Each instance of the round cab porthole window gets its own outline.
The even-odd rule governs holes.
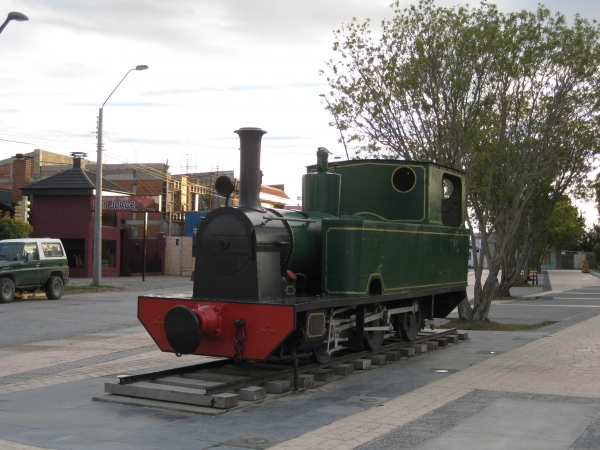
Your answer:
[[[411,168],[407,167],[399,167],[393,174],[392,179],[392,183],[395,189],[401,192],[408,192],[415,186],[416,182],[416,174]]]

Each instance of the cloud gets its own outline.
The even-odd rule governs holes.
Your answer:
[[[295,88],[304,88],[321,87],[325,87],[328,85],[325,83],[317,83],[303,82],[299,82],[297,83],[293,83],[291,86]]]
[[[291,0],[282,1],[262,0],[107,0],[103,1],[85,0],[28,0],[30,18],[42,26],[73,30],[77,33],[94,33],[116,37],[120,36],[147,41],[151,40],[168,46],[177,45],[182,49],[192,49],[196,52],[251,52],[258,48],[251,48],[266,38],[274,45],[283,44],[293,46],[301,42],[324,38],[331,39],[331,31],[356,16],[360,18],[390,16],[389,0],[373,0],[366,2],[359,0]]]
[[[206,88],[204,89],[178,89],[162,90],[158,90],[142,92],[141,95],[158,95],[156,96],[165,95],[178,95],[183,94],[185,95],[194,94],[210,89]]]
[[[110,105],[112,107],[162,107],[175,106],[177,105],[163,103],[147,102],[126,102],[112,101],[106,106]],[[68,104],[73,106],[94,107],[96,108],[100,105],[97,103],[77,102],[73,102]]]
[[[265,139],[272,140],[293,140],[304,139],[304,137],[294,136],[287,136],[267,135],[266,134]]]
[[[136,144],[157,145],[197,145],[196,141],[185,140],[171,139],[162,139],[140,138],[125,138],[111,137],[111,142],[116,143]]]
[[[240,91],[259,90],[263,90],[272,89],[272,87],[268,86],[231,86],[226,88],[227,90],[234,91]]]

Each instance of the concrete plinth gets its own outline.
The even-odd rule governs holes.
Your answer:
[[[326,382],[331,381],[334,377],[334,371],[331,369],[318,369],[313,371],[309,373],[315,377],[313,378],[317,381]]]
[[[382,354],[383,355],[374,355],[369,357],[369,358],[371,361],[372,365],[379,365],[377,366],[385,365],[386,361],[386,356]]]
[[[224,384],[220,382],[209,381],[175,376],[170,376],[168,377],[160,378],[153,381],[156,384],[163,384],[167,385],[176,386],[186,387],[198,389],[204,389],[208,387],[212,387]]]
[[[315,379],[314,375],[310,374],[299,374],[298,377],[298,389],[304,389],[312,387],[315,383]],[[293,376],[286,379],[290,381],[290,382],[293,387]]]
[[[427,349],[430,350],[437,350],[438,348],[438,342],[436,341],[428,341],[424,343],[427,345]]]
[[[387,352],[383,353],[388,361],[398,361],[401,359],[401,355],[400,351],[389,351],[391,352]]]
[[[458,336],[458,339],[461,340],[468,340],[468,333],[466,332],[457,332],[456,336]]]
[[[349,361],[349,364],[352,364],[355,370],[367,370],[371,368],[371,361],[367,359],[359,359],[355,360]]]
[[[204,390],[177,386],[163,385],[146,382],[142,382],[120,385],[122,384],[109,382],[105,384],[105,392],[113,394],[171,402],[181,403],[202,406],[213,406],[213,395],[206,395]]]
[[[410,348],[414,349],[415,354],[421,354],[427,352],[427,344],[415,344],[409,347]]]
[[[263,399],[266,397],[266,390],[264,387],[254,386],[243,388],[238,390],[240,400],[247,401],[255,401]]]
[[[213,395],[213,407],[220,409],[229,409],[238,406],[239,402],[239,397],[237,394],[229,393],[222,393]]]
[[[279,394],[290,391],[291,387],[291,382],[288,380],[276,380],[265,383],[265,388],[268,393]]]
[[[443,338],[438,338],[434,340],[434,341],[438,343],[438,347],[445,347],[448,345],[449,341],[445,337]]]
[[[331,365],[331,369],[335,375],[341,376],[345,376],[351,374],[354,370],[354,366],[351,364],[340,364],[332,366]]]
[[[459,339],[457,335],[449,335],[444,338],[447,339],[449,343],[457,343]]]
[[[415,349],[411,347],[405,347],[399,349],[400,352],[402,357],[411,357],[415,355]]]

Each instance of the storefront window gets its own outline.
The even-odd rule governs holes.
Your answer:
[[[117,212],[113,211],[103,211],[102,214],[102,226],[105,227],[116,227],[117,225]],[[94,225],[95,225],[95,212],[91,212],[91,220]]]
[[[116,227],[117,225],[117,213],[114,211],[103,211],[102,216],[102,225],[108,227]]]
[[[63,237],[62,241],[65,251],[67,255],[68,265],[71,268],[84,268],[86,259],[86,252],[85,239],[64,239]]]
[[[110,241],[106,241],[102,240],[102,267],[107,268],[116,268],[116,247],[117,249],[116,241],[112,240]]]

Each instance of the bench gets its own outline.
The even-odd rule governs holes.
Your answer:
[[[529,282],[531,279],[532,284],[538,285],[538,270],[533,269],[535,270],[530,270],[527,278],[525,278],[524,271],[525,270],[521,270],[521,276],[525,282]]]

